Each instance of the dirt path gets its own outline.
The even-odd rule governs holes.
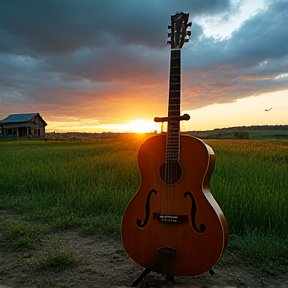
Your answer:
[[[75,287],[79,288],[86,287],[129,287],[134,279],[141,273],[142,269],[129,258],[123,250],[120,241],[110,238],[98,236],[84,236],[78,231],[65,231],[47,235],[45,239],[38,248],[33,250],[16,252],[6,248],[0,244],[0,288],[29,287]],[[228,251],[226,255],[214,269],[215,273],[212,277],[208,273],[200,277],[190,278],[175,277],[175,283],[167,282],[164,276],[154,273],[149,274],[137,287],[173,287],[178,288],[194,287],[209,288],[224,287],[228,288],[237,287],[276,287],[288,287],[288,275],[278,276],[278,277],[265,274],[254,270],[241,264],[225,260],[225,257],[231,258]],[[57,270],[53,269],[43,270],[36,269],[34,264],[40,258],[47,254],[51,247],[51,243],[55,243],[64,251],[71,251],[76,261],[72,266],[64,269]]]

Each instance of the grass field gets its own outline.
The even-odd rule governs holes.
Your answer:
[[[132,135],[107,139],[87,139],[36,141],[0,141],[1,156],[0,175],[0,214],[14,213],[21,216],[17,221],[6,221],[0,225],[5,231],[4,236],[6,241],[17,248],[32,247],[47,232],[80,226],[84,233],[104,233],[110,235],[120,236],[122,215],[129,201],[138,190],[140,177],[137,166],[137,152],[145,137]],[[206,143],[213,147],[216,154],[216,167],[211,180],[211,191],[224,212],[229,224],[230,232],[230,248],[242,251],[245,257],[272,271],[288,266],[286,257],[288,250],[288,141],[260,140],[207,140]]]

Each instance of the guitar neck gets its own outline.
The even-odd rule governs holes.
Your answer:
[[[181,49],[171,49],[170,68],[170,74],[169,93],[168,116],[167,138],[166,149],[166,162],[175,161],[179,161],[180,155],[180,119],[179,121],[180,113],[181,89]]]

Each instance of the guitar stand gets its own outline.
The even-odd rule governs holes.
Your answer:
[[[140,282],[142,282],[142,281],[151,271],[150,269],[146,268],[145,268],[139,276],[133,281],[131,286],[133,287],[137,287]],[[169,281],[173,282],[174,284],[174,276],[170,276],[166,275],[166,280]]]
[[[133,281],[131,286],[133,287],[137,287],[140,282],[151,272],[151,270],[147,268],[145,268],[139,276]]]
[[[133,287],[137,287],[139,283],[143,281],[143,280],[151,271],[150,269],[146,268],[145,268],[139,276],[133,281],[131,286]],[[173,282],[174,284],[174,276],[170,276],[166,275],[166,280],[169,281]],[[213,269],[210,269],[209,272],[209,273],[212,277],[215,273]]]

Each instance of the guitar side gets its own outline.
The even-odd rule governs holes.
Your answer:
[[[209,183],[214,168],[215,158],[213,149],[197,138],[186,135],[180,135],[181,146],[179,163],[183,174],[175,184],[165,184],[161,178],[160,171],[165,159],[166,135],[158,135],[150,138],[143,143],[138,154],[138,162],[142,180],[139,190],[127,207],[124,214],[122,224],[122,242],[127,253],[136,263],[143,267],[162,274],[168,274],[166,270],[170,268],[169,275],[197,276],[210,270],[220,258],[228,242],[228,225],[224,215],[210,191]],[[166,251],[173,251],[173,259],[167,265],[163,264],[163,257],[160,252],[164,249]]]

